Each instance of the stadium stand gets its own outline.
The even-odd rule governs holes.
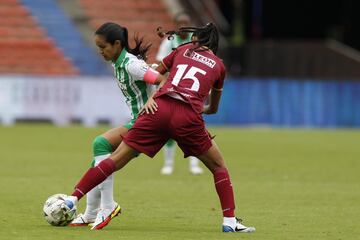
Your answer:
[[[161,26],[165,29],[170,29],[174,27],[173,25],[171,16],[162,1],[145,1],[123,0],[80,0],[80,4],[84,9],[84,11],[89,20],[89,24],[95,29],[105,22],[110,21],[117,23],[128,28],[129,32],[129,41],[137,33],[140,37],[144,36],[145,42],[153,43],[149,53],[149,62],[154,61],[155,55],[158,49],[161,39],[157,36],[156,31],[157,27]]]
[[[30,14],[28,10],[17,0],[0,0],[0,74],[10,74],[57,75],[78,75],[78,70],[73,65],[70,60],[66,58],[62,51],[56,47],[53,41],[47,37],[44,31]]]
[[[263,77],[272,76],[303,79],[311,78],[320,80],[333,79],[337,79],[337,81],[357,81],[360,77],[360,55],[357,51],[346,46],[337,41],[323,40],[313,40],[309,41],[299,40],[284,40],[280,41],[268,40],[251,42],[246,45],[243,51],[245,60],[243,66],[243,74],[249,76],[259,76]]]
[[[69,17],[58,4],[57,0],[21,0],[21,2],[31,13],[38,21],[39,24],[45,29],[48,36],[52,38],[58,47],[63,51],[65,55],[69,57],[73,63],[82,75],[109,75],[111,72],[104,62],[89,45]]]

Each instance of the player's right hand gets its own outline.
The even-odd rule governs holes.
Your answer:
[[[158,106],[154,99],[151,97],[150,97],[144,106],[140,109],[139,114],[140,115],[145,114],[143,113],[150,114],[148,113],[154,114],[157,110]]]

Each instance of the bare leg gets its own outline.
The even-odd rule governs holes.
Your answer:
[[[109,130],[103,134],[101,135],[106,138],[113,147],[113,149],[115,149],[119,146],[122,141],[122,136],[126,134],[128,131],[128,129],[124,127],[121,126],[121,127],[114,128]]]
[[[219,168],[226,168],[225,162],[217,145],[213,139],[212,141],[212,146],[205,154],[198,156],[197,156],[212,173],[213,173]]]
[[[121,169],[132,159],[137,156],[138,152],[134,149],[130,147],[130,146],[123,142],[119,145],[119,146],[110,156],[110,157],[115,163],[116,171],[120,170]]]

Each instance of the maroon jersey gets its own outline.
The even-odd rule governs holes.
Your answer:
[[[204,103],[211,89],[211,88],[222,89],[225,75],[225,67],[221,60],[209,50],[204,51],[192,50],[194,48],[194,44],[191,43],[181,46],[176,49],[166,57],[163,60],[163,64],[169,71],[169,75],[165,84],[154,97],[155,98],[165,94],[183,101],[189,103],[196,112],[200,113],[202,112]]]

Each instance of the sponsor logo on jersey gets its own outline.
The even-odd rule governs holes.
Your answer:
[[[146,63],[142,63],[144,64],[141,64],[140,68],[140,72],[141,71],[145,73],[149,68],[149,67]]]
[[[187,49],[184,53],[184,55],[182,56],[189,58],[193,60],[204,64],[210,67],[210,68],[214,68],[214,67],[216,63],[213,59],[206,57],[194,51]]]

